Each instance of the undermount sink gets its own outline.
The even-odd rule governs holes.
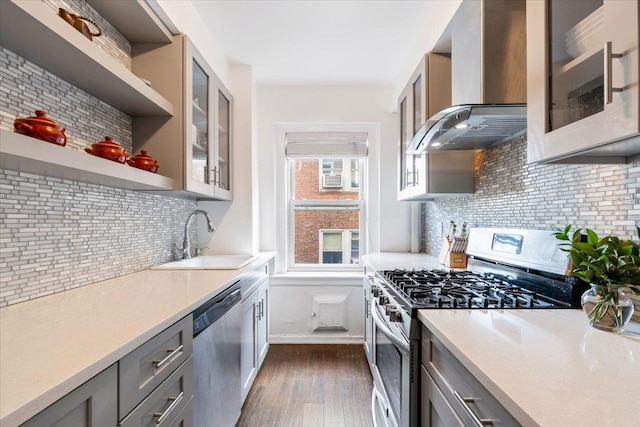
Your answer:
[[[221,254],[219,255],[204,255],[191,258],[185,259],[151,267],[151,269],[170,269],[179,270],[188,269],[211,270],[218,270],[222,269],[227,270],[239,269],[254,261],[258,257],[250,254]]]

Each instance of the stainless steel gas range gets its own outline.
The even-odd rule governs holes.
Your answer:
[[[470,257],[467,270],[435,269],[420,268],[407,270],[399,267],[387,270],[380,270],[365,279],[365,347],[374,378],[374,388],[372,396],[372,412],[375,426],[414,427],[420,425],[420,376],[419,372],[420,324],[417,310],[426,309],[502,310],[519,309],[567,309],[579,307],[579,299],[586,286],[566,276],[569,263],[567,254],[559,250],[556,240],[551,231],[511,229],[477,228],[470,230],[468,252]]]

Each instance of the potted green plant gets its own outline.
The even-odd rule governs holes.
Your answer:
[[[565,252],[569,253],[572,263],[571,275],[589,284],[591,288],[584,293],[581,299],[582,306],[590,321],[591,326],[600,329],[610,331],[622,331],[625,325],[630,319],[633,312],[633,303],[622,290],[628,288],[636,295],[640,296],[640,248],[637,242],[621,239],[615,236],[606,236],[601,238],[592,230],[586,228],[586,242],[581,233],[582,229],[578,229],[570,235],[571,225],[567,225],[564,230],[553,234],[564,243],[559,244]],[[640,227],[636,227],[636,233],[640,239]]]

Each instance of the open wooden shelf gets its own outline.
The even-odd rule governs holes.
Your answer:
[[[89,40],[58,16],[52,8],[39,1],[1,0],[0,5],[0,39],[4,47],[10,50],[129,115],[136,116],[173,116],[173,105],[141,80],[123,65]]]
[[[103,0],[87,0],[87,2],[118,30],[122,34],[132,43],[163,43],[167,44],[172,42],[172,36],[159,19],[144,0],[129,0],[125,1]]]
[[[174,179],[101,158],[67,147],[63,147],[44,141],[5,130],[0,130],[0,168],[48,176],[52,177],[133,190],[150,191],[168,191],[167,195],[171,196],[174,189]]]

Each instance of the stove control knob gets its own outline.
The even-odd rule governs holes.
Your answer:
[[[389,303],[389,300],[387,296],[381,295],[383,296],[379,296],[379,305],[383,306]]]
[[[396,309],[396,307],[390,304],[386,304],[388,305],[385,305],[385,314],[388,315],[389,315],[391,311]]]
[[[371,288],[371,292],[374,297],[378,297],[381,293],[381,289],[377,286],[372,286]]]
[[[389,311],[389,320],[392,322],[402,322],[403,320],[401,311],[396,307],[392,307]]]

